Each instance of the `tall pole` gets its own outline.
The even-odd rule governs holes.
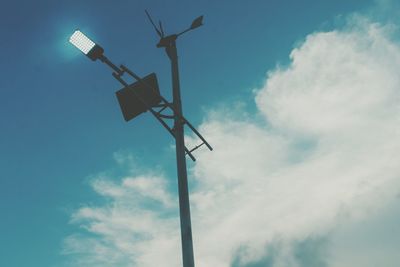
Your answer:
[[[173,95],[174,117],[174,126],[173,130],[175,135],[176,147],[177,172],[178,176],[179,203],[180,213],[181,238],[183,267],[194,267],[194,259],[192,235],[190,210],[188,185],[184,139],[184,122],[182,119],[182,109],[179,78],[178,59],[176,44],[175,39],[165,48],[171,62],[172,80]]]

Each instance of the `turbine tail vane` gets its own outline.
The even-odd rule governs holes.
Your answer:
[[[203,20],[203,16],[199,16],[201,17],[196,18],[192,23],[190,27],[190,29],[194,29],[199,27],[203,25],[202,20]]]

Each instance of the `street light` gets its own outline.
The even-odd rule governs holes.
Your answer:
[[[149,111],[175,139],[178,183],[181,235],[183,267],[194,267],[194,259],[192,235],[190,210],[186,161],[186,154],[194,161],[196,160],[192,153],[201,146],[205,145],[210,151],[212,148],[204,138],[183,115],[180,91],[177,50],[176,43],[177,38],[188,31],[195,29],[203,25],[202,22],[203,16],[196,18],[192,23],[189,28],[177,34],[164,36],[164,31],[160,21],[158,29],[147,11],[145,12],[160,38],[157,47],[164,48],[171,62],[172,86],[173,101],[170,102],[160,95],[156,74],[153,73],[143,78],[140,77],[124,65],[116,66],[104,55],[104,49],[93,41],[80,31],[76,30],[70,38],[70,42],[93,61],[97,59],[109,66],[113,71],[112,76],[121,83],[124,87],[115,93],[117,97],[125,120],[128,121],[142,113]],[[190,149],[185,146],[184,135],[184,126],[187,126],[201,141],[201,143]],[[136,82],[132,84],[128,84],[123,77],[125,74],[135,78]]]

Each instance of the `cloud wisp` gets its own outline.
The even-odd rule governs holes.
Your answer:
[[[264,86],[255,92],[255,101],[263,122],[257,122],[218,110],[211,111],[200,128],[216,149],[212,153],[200,151],[197,155],[198,160],[191,171],[192,178],[191,198],[196,265],[200,267],[217,267],[244,266],[268,258],[268,263],[262,266],[285,267],[301,267],[305,261],[299,259],[297,246],[303,242],[326,236],[339,226],[348,222],[361,221],[396,199],[400,182],[400,63],[400,46],[390,38],[394,28],[370,22],[357,17],[346,29],[311,34],[290,53],[291,64],[287,67],[268,72]],[[108,201],[106,205],[81,207],[72,217],[72,222],[82,227],[86,232],[68,237],[65,241],[65,253],[76,256],[75,266],[132,266],[151,267],[180,265],[180,242],[177,197],[168,190],[168,179],[155,175],[128,176],[119,182],[101,178],[93,180],[93,189]],[[321,266],[333,266],[333,262],[327,256]]]

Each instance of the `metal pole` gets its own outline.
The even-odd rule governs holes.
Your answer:
[[[166,51],[171,61],[173,95],[174,117],[174,129],[176,144],[176,155],[178,179],[179,201],[180,214],[181,236],[182,251],[183,267],[194,267],[194,259],[192,235],[189,198],[186,163],[184,139],[184,121],[182,118],[182,109],[179,78],[178,59],[176,45],[175,41],[172,41],[169,46],[166,47]]]

